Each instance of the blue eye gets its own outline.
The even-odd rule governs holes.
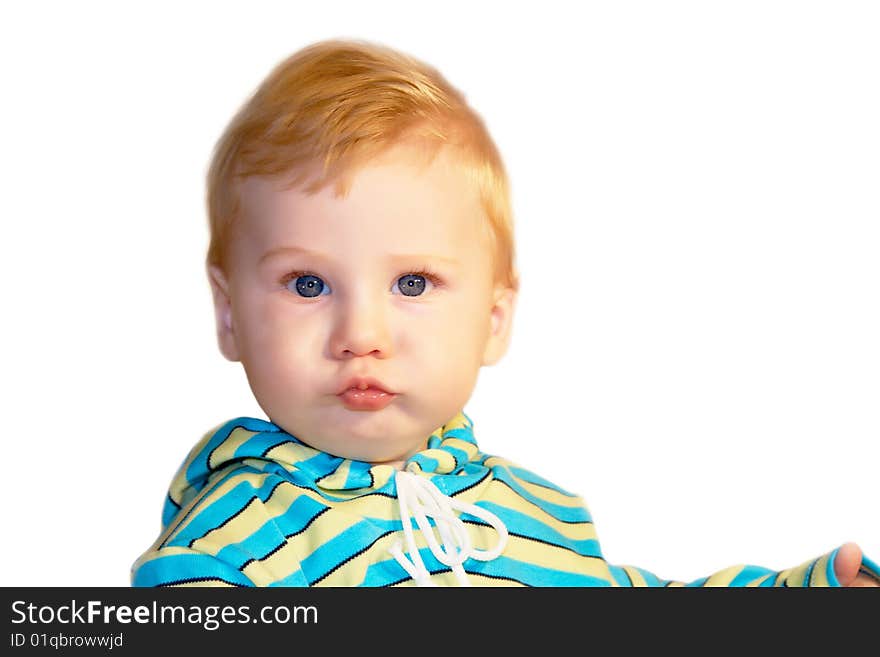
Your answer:
[[[329,293],[330,289],[319,277],[310,274],[306,274],[290,278],[287,284],[287,288],[293,291],[295,290],[300,296],[309,298],[316,297],[324,293]],[[292,289],[291,283],[294,284]]]
[[[397,279],[396,286],[404,296],[419,296],[424,292],[428,282],[425,276],[417,274],[407,274]]]

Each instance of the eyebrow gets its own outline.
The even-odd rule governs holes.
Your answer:
[[[258,264],[261,265],[266,261],[279,256],[286,255],[302,255],[325,261],[331,261],[332,257],[327,254],[295,246],[284,246],[271,249],[262,255],[258,260]],[[453,265],[459,262],[455,259],[439,255],[421,254],[388,254],[387,259],[394,261],[417,260],[430,260],[441,261],[447,264]]]

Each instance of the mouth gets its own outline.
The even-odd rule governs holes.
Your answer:
[[[338,395],[346,407],[351,410],[366,411],[372,411],[379,410],[386,407],[396,395],[373,388],[368,388],[365,390],[355,388],[351,388]]]
[[[374,379],[359,377],[348,381],[337,395],[348,410],[369,411],[379,410],[386,407],[397,394],[386,389],[384,385]]]
[[[387,394],[396,394],[379,381],[369,377],[353,377],[345,382],[338,390],[336,394],[340,395],[352,389],[361,391],[372,390],[383,392]]]

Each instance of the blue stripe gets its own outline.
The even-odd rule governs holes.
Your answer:
[[[771,574],[773,574],[774,576],[768,577],[762,582],[757,586],[764,588],[773,587],[775,586],[775,576],[775,572]]]
[[[602,558],[598,542],[594,539],[576,539],[565,536],[553,528],[533,518],[522,512],[490,502],[477,501],[476,505],[493,513],[502,521],[512,534],[523,536],[561,547],[570,549],[580,555]],[[487,524],[482,520],[466,513],[462,513],[460,518],[472,520],[481,524]]]
[[[366,569],[363,580],[359,583],[354,585],[364,587],[385,587],[403,580],[409,580],[410,577],[403,568],[392,556],[388,558],[371,564]]]
[[[239,417],[224,424],[217,430],[187,468],[186,473],[186,479],[199,491],[204,485],[204,479],[211,471],[208,465],[208,459],[212,452],[229,437],[232,431],[240,427],[248,431],[263,432],[277,432],[281,430],[275,425],[256,418]]]
[[[264,504],[276,487],[287,482],[273,475],[267,475],[260,487],[256,489],[250,481],[241,481],[219,499],[207,506],[201,506],[198,513],[190,518],[165,544],[172,546],[189,547],[191,542],[203,536],[243,510],[255,497]],[[223,484],[227,479],[244,474],[247,469],[242,467],[216,483],[215,488]]]
[[[301,561],[301,567],[312,582],[319,580],[342,563],[365,549],[382,536],[392,531],[400,530],[400,521],[381,521],[377,519],[361,521],[344,530],[318,547],[308,556]]]
[[[268,584],[268,587],[308,587],[310,583],[300,569],[298,569],[289,575],[280,580]]]
[[[802,587],[809,587],[812,574],[814,567],[815,569],[816,561],[810,563],[803,580]]]
[[[472,473],[462,473],[458,475],[452,476],[445,474],[435,474],[431,476],[430,481],[443,493],[449,496],[456,496],[461,492],[471,488],[487,478],[487,472],[484,468]]]
[[[517,466],[510,465],[506,468],[518,478],[530,483],[536,484],[556,491],[566,496],[574,498],[577,496],[544,478],[530,471]]]
[[[833,566],[840,548],[838,547],[833,550],[829,555],[826,570],[826,575],[828,579],[830,587],[840,587],[840,583]],[[872,563],[863,556],[863,564],[867,561],[868,564]]]
[[[608,564],[609,569],[614,579],[619,586],[628,588],[633,586],[632,582],[629,576],[622,567]]]
[[[181,509],[169,496],[165,497],[161,518],[163,532],[175,518],[177,514]]]
[[[302,444],[287,434],[282,432],[276,432],[272,433],[262,432],[253,436],[238,447],[235,452],[233,458],[246,458],[248,457],[259,458],[268,451],[281,444],[287,443]]]
[[[279,469],[273,464],[269,461],[263,471],[277,472],[280,476],[304,491],[309,491],[314,493],[329,503],[341,502],[345,502],[353,499],[351,495],[345,495],[344,491],[337,495],[332,494],[330,490],[322,488],[314,482],[313,473],[296,470]],[[394,478],[390,477],[388,481],[381,487],[376,488],[366,494],[376,494],[376,493],[394,496],[393,486]]]
[[[258,561],[283,545],[286,541],[271,521],[264,524],[242,541],[225,545],[217,554],[218,558],[240,570],[244,568],[249,562]]]
[[[452,455],[455,460],[455,467],[456,469],[460,468],[463,464],[467,463],[469,459],[468,454],[463,450],[448,445],[441,448],[445,451]]]
[[[249,561],[264,559],[287,542],[287,538],[301,532],[326,507],[302,494],[291,504],[281,516],[270,518],[256,530],[241,541],[227,545],[217,553],[218,557],[240,569]]]
[[[372,476],[370,472],[372,465],[362,461],[351,461],[349,472],[343,488],[349,490],[369,487],[372,481]]]
[[[408,462],[414,462],[418,464],[424,472],[430,473],[435,472],[439,464],[436,459],[421,454],[417,454],[410,458]]]
[[[705,583],[708,579],[708,577],[703,577],[690,582],[685,584],[686,587],[692,587],[690,588],[699,587],[703,587]]]
[[[513,578],[530,586],[555,587],[607,587],[611,586],[610,582],[600,577],[548,568],[535,564],[515,560],[502,555],[489,562],[478,562],[471,566],[472,560],[468,561],[467,570],[486,575]]]
[[[322,452],[317,452],[312,458],[297,462],[296,467],[301,470],[312,475],[314,480],[319,480],[324,477],[335,472],[342,463],[344,459]]]
[[[281,515],[274,517],[268,521],[275,524],[282,535],[288,537],[298,534],[313,521],[315,517],[329,507],[305,494],[300,494]]]
[[[873,561],[863,554],[861,567],[865,570],[872,576],[880,581],[880,567]],[[829,582],[834,571],[833,568],[833,559],[829,559],[828,571]],[[836,575],[835,580],[836,582]]]
[[[751,565],[745,565],[733,579],[728,586],[731,587],[743,587],[765,575],[772,574],[776,572],[763,567]]]
[[[163,545],[167,545],[169,541],[173,539],[177,532],[189,522],[203,512],[204,508],[204,497],[200,499],[199,504],[193,507],[184,507],[179,514],[172,519],[176,525],[166,539]],[[260,474],[259,471],[247,466],[241,466],[240,468],[226,472],[221,478],[216,476],[210,480],[211,487],[204,490],[204,495],[209,496],[211,492],[217,489],[231,479],[239,476],[243,473],[249,473]]]
[[[564,522],[578,523],[592,521],[590,514],[583,505],[570,507],[552,503],[536,496],[523,487],[504,467],[494,467],[493,472],[495,478],[505,483],[522,498],[534,504],[555,518]]]
[[[476,446],[476,442],[472,430],[468,427],[462,427],[447,431],[443,435],[444,441],[453,438],[467,442]]]
[[[649,571],[639,567],[635,567],[645,581],[648,587],[661,587],[665,585],[666,581],[659,578],[653,573]]]
[[[485,476],[489,469],[481,462],[475,462],[471,461],[464,465],[460,470],[459,475],[479,477],[477,476]]]
[[[132,587],[150,587],[159,586],[177,581],[204,578],[218,579],[232,583],[252,587],[253,583],[238,570],[210,555],[195,553],[174,555],[163,555],[145,563],[133,574]]]

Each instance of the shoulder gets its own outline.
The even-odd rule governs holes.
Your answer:
[[[503,457],[486,454],[483,463],[492,473],[495,478],[507,482],[515,483],[521,486],[546,490],[560,496],[579,500],[580,496],[530,469]]]

